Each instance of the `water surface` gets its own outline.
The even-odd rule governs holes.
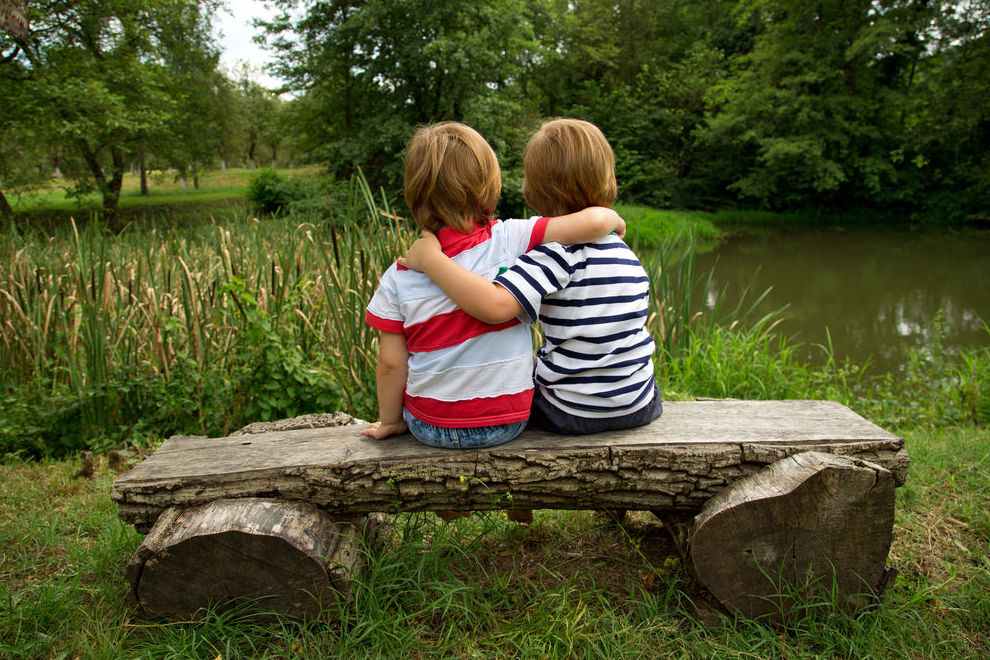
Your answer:
[[[714,287],[725,287],[732,302],[750,280],[756,292],[772,287],[760,313],[789,305],[781,330],[804,344],[801,355],[819,364],[825,354],[812,345],[826,343],[826,327],[830,332],[836,356],[862,363],[869,359],[875,372],[902,370],[909,350],[931,346],[937,318],[942,319],[945,346],[952,349],[990,344],[990,337],[983,327],[983,320],[990,322],[990,232],[944,230],[940,232],[884,228],[826,229],[749,234],[727,240],[711,253],[697,255],[697,272],[706,273],[715,266]]]

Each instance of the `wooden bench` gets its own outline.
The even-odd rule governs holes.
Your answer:
[[[227,598],[272,595],[262,606],[285,614],[314,615],[347,595],[351,577],[360,569],[367,514],[449,509],[482,510],[510,508],[648,510],[659,514],[677,533],[676,519],[689,520],[681,535],[697,576],[726,607],[750,616],[778,615],[790,606],[786,591],[797,583],[834,589],[840,601],[854,607],[865,603],[882,584],[893,526],[893,489],[904,482],[909,462],[903,441],[835,402],[707,400],[665,403],[664,416],[644,428],[586,436],[565,436],[529,431],[508,444],[485,450],[441,450],[424,446],[410,436],[377,441],[360,436],[354,426],[305,429],[218,438],[174,437],[111,486],[122,519],[149,533],[127,568],[135,600],[149,613],[188,616],[206,604]]]

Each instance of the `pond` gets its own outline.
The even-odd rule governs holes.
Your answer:
[[[936,231],[882,228],[853,228],[820,230],[751,232],[727,240],[711,252],[697,255],[696,272],[706,274],[714,267],[713,289],[725,291],[732,304],[749,282],[756,293],[772,288],[759,310],[760,314],[788,305],[780,331],[802,343],[799,355],[818,365],[824,361],[824,352],[813,345],[827,343],[827,327],[837,359],[849,358],[860,365],[869,359],[872,373],[896,373],[904,367],[910,350],[930,346],[939,325],[942,329],[944,346],[950,350],[990,344],[984,321],[990,322],[990,231]]]

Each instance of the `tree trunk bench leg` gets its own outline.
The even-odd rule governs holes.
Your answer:
[[[337,520],[313,504],[248,498],[221,500],[190,509],[171,508],[161,515],[129,562],[126,573],[132,588],[129,599],[149,615],[162,615],[186,618],[200,616],[206,607],[249,603],[255,610],[309,619],[336,615],[337,604],[350,598],[354,578],[365,566],[364,537],[375,534],[376,516]]]
[[[697,577],[727,609],[749,617],[782,621],[799,599],[834,599],[842,607],[852,609],[871,603],[889,576],[885,569],[891,541],[894,515],[894,480],[889,470],[867,461],[817,452],[805,452],[777,461],[760,472],[734,484],[709,501],[697,517],[688,541],[691,559]]]

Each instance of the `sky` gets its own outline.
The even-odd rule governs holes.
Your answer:
[[[273,3],[258,0],[224,0],[227,8],[219,10],[214,17],[214,31],[223,35],[217,40],[222,48],[221,65],[231,72],[240,60],[247,61],[255,71],[255,79],[264,86],[270,88],[278,87],[281,82],[263,71],[263,66],[270,61],[270,56],[258,45],[254,43],[251,38],[261,31],[251,26],[252,18],[269,18],[276,13]]]

